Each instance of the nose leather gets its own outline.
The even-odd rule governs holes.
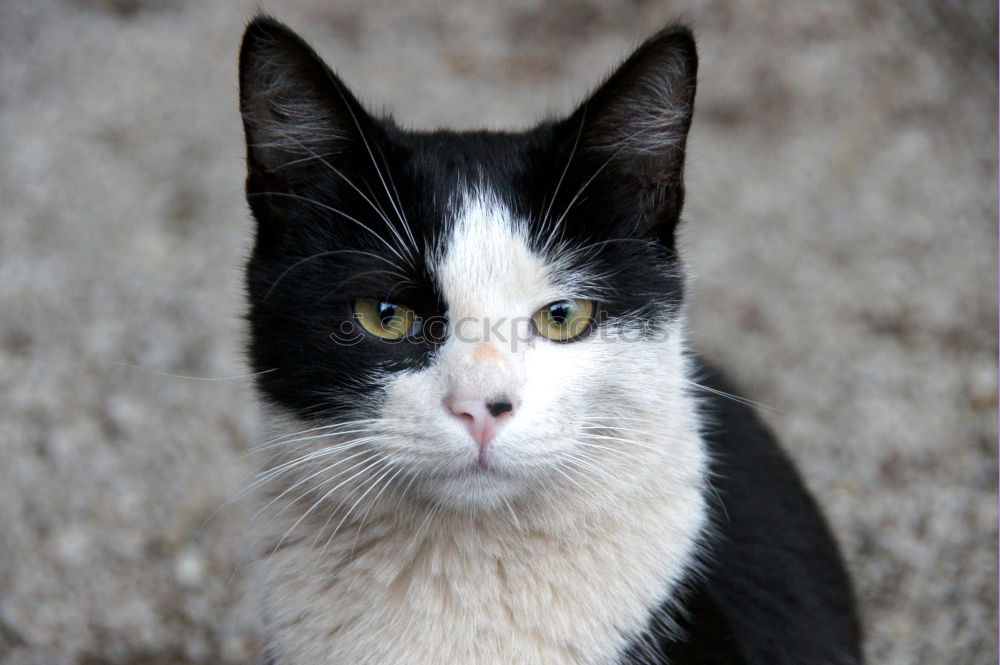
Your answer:
[[[446,399],[447,408],[457,417],[464,422],[473,439],[477,444],[480,454],[482,454],[496,434],[503,422],[513,411],[513,404],[508,399],[498,399],[488,403],[483,400],[467,399]]]

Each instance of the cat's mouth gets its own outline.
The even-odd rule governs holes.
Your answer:
[[[476,461],[461,468],[443,473],[443,477],[451,480],[472,477],[480,477],[484,476],[489,477],[508,478],[512,477],[510,473],[500,468],[495,462],[491,462],[487,459],[483,457],[479,457]]]
[[[481,481],[485,480],[508,481],[515,480],[520,476],[513,470],[505,467],[505,465],[487,456],[480,456],[471,462],[435,473],[433,477],[443,482]]]
[[[528,479],[514,469],[508,469],[494,462],[481,464],[477,461],[472,463],[443,470],[433,476],[426,488],[434,495],[434,499],[461,510],[490,510],[504,507],[505,502],[523,493],[527,488],[525,483]]]

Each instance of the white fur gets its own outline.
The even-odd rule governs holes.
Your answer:
[[[681,321],[658,339],[626,340],[614,327],[566,345],[540,339],[501,342],[494,337],[449,338],[431,367],[391,378],[379,424],[361,423],[352,434],[328,436],[323,429],[296,437],[323,436],[268,448],[266,469],[297,459],[266,485],[265,498],[276,499],[264,510],[272,537],[264,559],[271,645],[281,665],[498,665],[592,665],[613,663],[624,647],[646,627],[651,611],[666,599],[693,564],[695,542],[705,526],[704,487],[707,460],[698,431],[693,399],[686,393]],[[530,249],[518,220],[486,194],[465,201],[435,271],[453,320],[525,320],[551,301],[579,296],[551,264]],[[462,423],[443,407],[444,398],[457,391],[485,399],[501,393],[520,402],[488,449],[489,472],[475,471],[478,450]],[[276,435],[288,435],[308,427],[277,413],[270,421]],[[368,443],[341,448],[361,436]]]

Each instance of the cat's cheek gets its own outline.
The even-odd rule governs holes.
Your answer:
[[[523,360],[526,378],[523,400],[524,421],[544,423],[556,422],[560,424],[560,429],[572,425],[585,416],[592,397],[607,380],[602,376],[606,355],[602,350],[602,342],[597,339],[585,339],[578,342],[567,343],[543,342],[525,352]]]
[[[462,423],[445,410],[443,400],[446,384],[434,366],[422,370],[403,372],[387,383],[380,415],[385,422],[393,424],[390,428],[399,432],[385,447],[383,454],[398,457],[413,467],[414,471],[423,474],[447,473],[473,465],[478,452]]]

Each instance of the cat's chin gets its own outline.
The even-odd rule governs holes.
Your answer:
[[[530,479],[524,475],[512,473],[494,466],[475,465],[437,475],[425,483],[425,491],[432,495],[436,503],[458,510],[467,511],[488,511],[507,508],[508,503],[527,492],[531,485]]]

